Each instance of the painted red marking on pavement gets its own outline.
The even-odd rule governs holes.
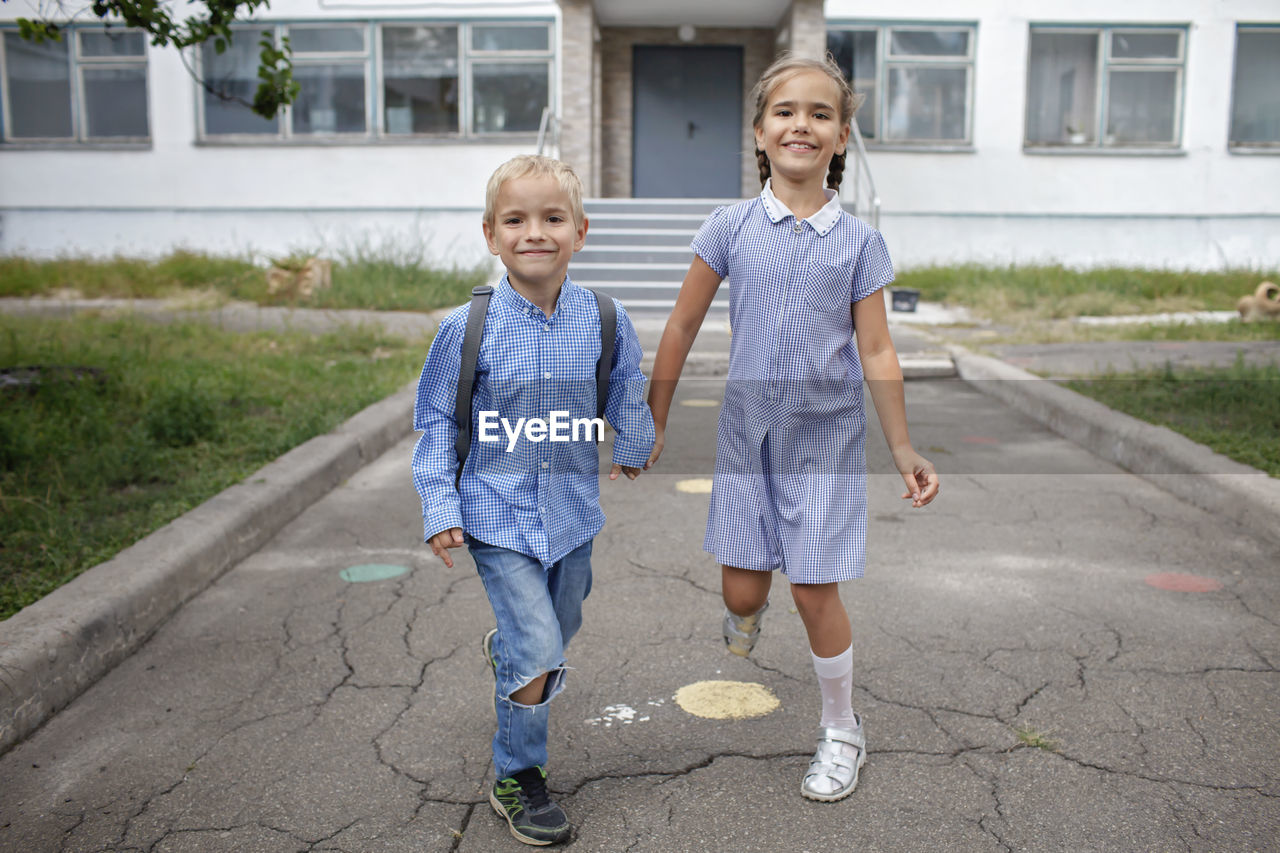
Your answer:
[[[1219,590],[1223,587],[1222,583],[1214,579],[1187,573],[1157,573],[1149,575],[1144,578],[1146,584],[1158,589],[1182,592],[1207,592]]]
[[[965,443],[974,444],[994,445],[1000,443],[999,439],[985,436],[970,435],[961,437],[961,441]]]

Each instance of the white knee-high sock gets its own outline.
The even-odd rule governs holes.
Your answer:
[[[821,725],[851,729],[856,726],[857,720],[852,709],[851,691],[853,667],[852,646],[839,655],[828,658],[819,657],[811,652],[815,671],[820,685],[822,697],[822,710]]]

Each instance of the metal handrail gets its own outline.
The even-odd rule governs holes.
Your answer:
[[[853,171],[854,185],[853,191],[854,213],[858,215],[860,204],[860,194],[862,175],[865,175],[870,211],[870,225],[878,230],[881,201],[875,186],[869,165],[866,148],[855,118],[850,123],[852,137],[856,154],[856,160]]]
[[[541,117],[537,140],[537,154],[542,156],[545,148],[554,145],[558,145],[559,127],[558,120],[549,105],[543,109]]]

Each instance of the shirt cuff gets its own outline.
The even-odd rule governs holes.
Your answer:
[[[643,467],[648,461],[652,448],[652,444],[647,449],[642,446],[633,445],[629,447],[615,442],[612,457],[613,464],[629,467]]]
[[[450,507],[441,507],[424,514],[424,542],[429,541],[435,534],[454,528],[462,528],[463,525],[459,506]]]

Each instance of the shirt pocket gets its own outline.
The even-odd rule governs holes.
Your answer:
[[[818,312],[827,313],[850,310],[852,290],[852,280],[850,272],[844,267],[823,263],[814,263],[810,267],[804,295],[809,306]]]

